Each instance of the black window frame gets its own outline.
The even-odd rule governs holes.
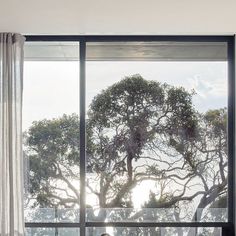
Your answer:
[[[167,35],[169,36],[145,35],[26,35],[26,42],[78,42],[80,50],[80,100],[80,181],[80,222],[76,223],[58,223],[25,222],[25,227],[28,228],[64,228],[68,227],[73,228],[80,228],[80,236],[86,236],[86,228],[91,227],[105,227],[109,226],[118,227],[218,227],[222,228],[222,236],[234,235],[235,219],[235,136],[235,35],[215,35],[207,36],[203,35],[191,36],[187,35],[183,36]],[[85,139],[86,133],[85,126],[86,104],[86,43],[91,42],[140,42],[151,42],[155,41],[159,42],[163,41],[174,42],[223,42],[227,43],[228,79],[228,160],[228,222],[148,222],[150,223],[142,222],[86,222],[85,188],[86,152],[85,154],[86,143]]]

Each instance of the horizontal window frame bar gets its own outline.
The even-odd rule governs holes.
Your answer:
[[[228,42],[232,40],[233,35],[181,35],[145,35],[25,35],[26,41],[30,42],[49,41],[72,41],[97,42],[123,42],[123,41],[127,42],[144,41],[142,42],[160,41],[164,41],[187,42],[195,42],[193,41],[202,42]]]
[[[198,227],[196,228],[203,227],[211,227],[230,228],[231,226],[231,224],[227,222],[87,222],[86,227],[102,227],[106,226],[106,227],[110,226],[117,227],[180,227],[178,228],[185,227]]]
[[[77,223],[73,222],[75,223],[67,222],[25,222],[25,228],[76,228],[81,227],[81,223]]]
[[[117,227],[180,227],[198,227],[196,228],[203,227],[214,227],[227,228],[231,228],[233,224],[226,222],[86,222],[84,227],[110,227],[108,226]],[[66,222],[26,222],[25,225],[26,228],[74,228],[81,227],[81,223],[71,222],[72,223]]]

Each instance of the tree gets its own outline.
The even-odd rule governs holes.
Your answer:
[[[155,182],[157,186],[150,195],[150,199],[144,204],[143,208],[155,209],[175,209],[173,221],[188,220],[200,220],[204,215],[206,210],[211,204],[216,203],[221,196],[225,196],[227,191],[227,134],[226,129],[227,113],[226,109],[211,110],[202,115],[196,111],[192,103],[192,97],[195,93],[190,93],[183,88],[146,80],[139,75],[135,75],[126,78],[102,91],[93,100],[89,107],[87,123],[87,170],[89,174],[87,181],[87,191],[92,195],[100,208],[114,210],[101,210],[97,216],[92,210],[89,215],[90,220],[103,220],[107,219],[120,220],[147,220],[143,210],[137,211],[127,209],[133,206],[132,197],[133,191],[138,184]],[[34,122],[27,134],[26,151],[30,161],[30,186],[31,194],[38,199],[35,203],[41,206],[60,207],[74,207],[79,205],[79,192],[78,188],[79,174],[79,120],[76,115],[64,116],[57,119]],[[149,221],[155,220],[158,214],[149,215]],[[164,221],[169,217],[167,213],[163,213],[161,217]],[[127,211],[119,212],[114,209],[124,207]],[[185,205],[189,206],[187,210],[183,210]]]
[[[80,197],[78,181],[79,183],[79,122],[78,118],[75,114],[69,115],[71,116],[64,115],[59,119],[45,120],[34,122],[26,134],[27,137],[25,147],[29,162],[30,171],[29,176],[30,177],[29,184],[30,194],[37,199],[36,200],[35,204],[39,204],[42,207],[59,207],[57,206],[72,207],[78,205]]]

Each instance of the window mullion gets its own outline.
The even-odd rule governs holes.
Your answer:
[[[85,67],[86,51],[86,44],[84,41],[80,41],[80,94],[80,226],[81,224],[80,231],[80,236],[85,236],[85,232],[86,230],[85,226],[86,210],[86,204],[85,200],[86,190],[85,180],[86,160],[86,139],[85,141],[86,134],[85,136],[86,128],[85,117],[86,113],[85,98],[85,88],[86,86],[85,79],[86,65]]]

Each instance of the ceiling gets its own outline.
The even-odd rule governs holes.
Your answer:
[[[17,32],[28,35],[41,35],[46,34],[61,35],[110,34],[108,35],[120,34],[131,35],[129,34],[141,35],[145,34],[166,35],[177,35],[181,34],[204,35],[232,34],[236,32],[236,13],[235,15],[236,4],[236,0],[145,0],[85,0],[42,0],[38,1],[30,0],[0,0],[0,32]]]

